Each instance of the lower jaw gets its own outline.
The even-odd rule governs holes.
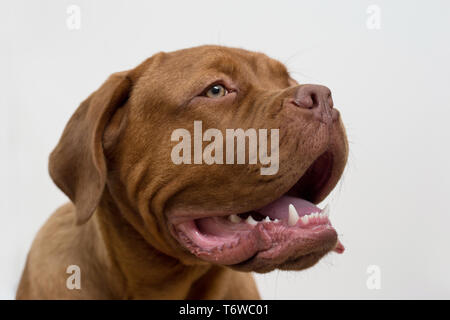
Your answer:
[[[288,240],[282,244],[269,249],[257,252],[253,257],[243,262],[234,265],[234,268],[241,271],[245,271],[268,272],[274,270],[275,268],[285,270],[299,270],[307,268],[313,265],[318,261],[326,254],[335,248],[338,242],[336,232],[332,227],[328,227],[307,236],[301,236]]]
[[[277,268],[290,270],[294,269],[298,270],[313,264],[325,254],[335,248],[338,242],[336,232],[329,222],[312,226],[308,229],[297,226],[290,227],[281,222],[259,223],[251,229],[237,231],[224,237],[214,237],[203,235],[199,229],[195,221],[189,221],[178,225],[173,230],[175,235],[179,242],[193,254],[199,258],[212,263],[231,266],[239,270],[246,271],[250,270],[264,272]],[[193,237],[200,241],[201,245],[196,242],[192,241]]]
[[[232,265],[230,267],[238,271],[250,272],[251,271],[260,273],[264,273],[272,271],[275,269],[286,270],[301,270],[312,266],[320,260],[323,256],[327,254],[330,250],[325,250],[321,251],[317,251],[306,254],[296,258],[291,258],[279,263],[274,262],[274,261],[261,258],[257,255],[243,262],[238,264]]]

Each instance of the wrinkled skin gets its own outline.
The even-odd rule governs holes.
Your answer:
[[[344,127],[336,110],[332,123],[319,122],[309,110],[293,106],[291,100],[300,86],[289,74],[282,64],[260,53],[215,46],[203,46],[169,53],[158,53],[132,70],[114,74],[82,104],[69,122],[58,145],[51,155],[49,166],[51,176],[60,189],[67,194],[73,203],[60,208],[40,231],[33,244],[17,294],[17,298],[134,298],[138,299],[175,298],[222,298],[251,299],[259,296],[251,274],[242,271],[266,272],[276,268],[298,270],[311,266],[336,246],[337,236],[333,230],[322,240],[313,243],[305,242],[270,258],[254,255],[247,261],[226,266],[214,264],[195,255],[176,236],[176,223],[189,219],[249,211],[270,203],[285,193],[299,180],[318,157],[325,153],[332,155],[329,180],[307,200],[317,203],[324,199],[336,185],[346,164],[348,150]],[[193,120],[201,120],[204,128],[216,128],[224,132],[228,128],[280,128],[280,170],[274,175],[260,175],[260,164],[247,165],[175,165],[170,158],[172,148],[177,143],[170,140],[171,131],[182,127],[193,133]],[[78,264],[83,272],[83,290],[67,290],[65,284],[67,265]],[[201,94],[217,80],[231,91],[220,99],[211,99]]]

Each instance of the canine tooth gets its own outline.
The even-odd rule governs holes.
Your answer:
[[[274,222],[279,222],[279,219],[276,218],[275,217]]]
[[[300,218],[304,224],[308,224],[309,220],[309,219],[308,215],[304,215],[306,216],[303,216]]]
[[[230,215],[228,218],[230,222],[231,221],[233,223],[237,223],[241,222],[242,219],[238,216],[236,214],[232,214],[234,215]]]
[[[298,213],[297,212],[295,208],[291,203],[289,206],[289,210],[288,225],[291,226],[295,225],[299,219]]]
[[[255,221],[251,215],[250,214],[246,220],[246,224],[247,223],[254,226],[255,225],[258,223],[256,220]]]
[[[327,217],[329,217],[330,211],[330,209],[329,204],[327,204],[322,211],[322,214]]]
[[[265,216],[267,217],[263,220],[266,222],[271,222],[270,218],[268,217],[270,216]]]

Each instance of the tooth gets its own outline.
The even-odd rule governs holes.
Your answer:
[[[306,215],[300,218],[304,224],[308,224],[309,220],[309,219],[308,215]]]
[[[279,219],[276,218],[275,217],[274,222],[279,222]]]
[[[230,215],[228,218],[230,222],[231,221],[233,223],[237,223],[241,222],[242,219],[238,216],[236,214],[232,214],[234,215]]]
[[[295,208],[291,203],[289,206],[289,210],[288,225],[291,226],[295,225],[299,219],[298,213],[297,212]]]
[[[327,217],[329,217],[330,211],[330,209],[329,204],[327,204],[322,211],[322,214]]]
[[[270,216],[266,216],[265,220],[263,221],[267,222],[271,222],[270,218],[268,217]]]
[[[246,220],[247,223],[254,226],[255,225],[259,222],[255,221],[251,215],[250,214]]]

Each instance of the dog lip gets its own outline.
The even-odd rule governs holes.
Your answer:
[[[289,227],[284,224],[268,224],[260,223],[250,230],[244,230],[236,238],[229,238],[219,245],[210,247],[200,245],[186,234],[196,233],[199,237],[203,237],[195,226],[193,221],[181,225],[179,228],[174,228],[174,234],[180,243],[193,254],[202,259],[214,263],[232,266],[242,266],[253,257],[264,260],[269,264],[280,264],[294,257],[299,258],[312,252],[321,251],[325,250],[329,251],[336,247],[337,239],[337,234],[333,227],[328,223],[316,226],[315,228],[307,229],[296,227]],[[205,237],[202,241],[209,241],[209,237]],[[212,238],[211,242],[216,243],[217,239]]]
[[[336,243],[337,235],[328,218],[328,205],[323,211],[307,201],[286,196],[283,196],[272,204],[260,209],[263,214],[270,214],[260,221],[256,221],[252,218],[249,224],[250,214],[246,220],[240,219],[234,222],[221,216],[215,216],[197,219],[193,219],[171,226],[172,235],[177,239],[180,244],[193,254],[204,260],[225,265],[234,265],[239,264],[256,254],[261,258],[275,261],[283,257],[288,260],[291,254],[295,255],[303,251],[304,255],[312,251],[323,250],[323,242],[330,251]],[[277,220],[273,219],[273,213],[282,210],[290,213]],[[294,202],[298,207],[298,212],[290,203],[288,211],[287,202]],[[299,215],[292,224],[290,215]]]

